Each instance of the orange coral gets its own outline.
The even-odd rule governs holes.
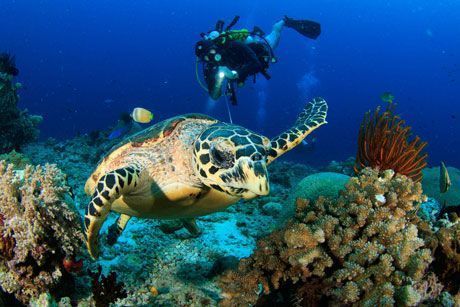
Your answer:
[[[422,142],[418,136],[410,140],[411,136],[411,127],[405,125],[405,122],[398,116],[393,113],[394,109],[394,105],[390,104],[385,112],[381,113],[379,106],[373,114],[367,112],[361,125],[358,137],[358,149],[354,169],[356,173],[366,167],[371,167],[382,171],[387,169],[391,169],[400,174],[410,177],[413,181],[417,182],[421,180],[422,176],[421,170],[427,165],[426,161],[427,155],[421,153],[427,144],[426,142]]]

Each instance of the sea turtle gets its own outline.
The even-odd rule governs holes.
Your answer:
[[[327,103],[321,98],[316,98],[309,102],[297,119],[293,127],[271,140],[240,126],[221,122],[208,116],[199,114],[189,114],[175,117],[156,124],[126,139],[112,149],[110,153],[104,157],[86,182],[85,192],[92,197],[85,211],[84,225],[87,237],[87,247],[91,256],[96,259],[98,255],[98,237],[101,226],[111,210],[121,214],[116,223],[108,229],[115,238],[121,233],[130,217],[157,218],[177,218],[188,220],[187,229],[197,232],[193,218],[222,210],[242,198],[249,199],[269,193],[269,184],[266,166],[274,160],[297,145],[315,129],[326,123]]]

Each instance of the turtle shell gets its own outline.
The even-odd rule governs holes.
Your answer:
[[[96,167],[87,181],[85,187],[85,193],[91,194],[92,191],[89,187],[98,180],[101,174],[99,170],[103,164],[111,159],[111,155],[121,148],[129,144],[133,147],[140,147],[143,143],[147,141],[150,143],[166,138],[172,133],[178,124],[186,120],[201,120],[210,121],[212,124],[218,120],[203,114],[192,113],[174,117],[158,123],[126,138],[116,145],[112,147],[109,151],[98,163]]]
[[[146,141],[154,142],[156,140],[162,139],[169,136],[174,130],[177,125],[181,122],[187,120],[191,120],[195,119],[202,120],[216,121],[215,119],[209,116],[202,114],[195,113],[191,113],[167,119],[126,138],[118,144],[113,147],[109,152],[110,153],[103,158],[104,159],[117,149],[129,143],[131,143],[133,147],[137,147],[142,145]]]

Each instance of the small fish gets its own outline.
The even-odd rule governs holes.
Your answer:
[[[118,128],[114,130],[109,134],[108,139],[111,140],[118,138],[122,136],[126,133],[128,132],[129,128],[128,126],[125,126]]]
[[[451,185],[451,182],[450,177],[448,173],[448,171],[444,163],[442,162],[441,161],[440,174],[440,193],[446,193],[449,189]]]
[[[138,107],[136,108],[135,108],[131,114],[131,118],[135,121],[139,123],[150,123],[152,120],[154,116],[149,110],[142,108]]]
[[[393,94],[389,92],[385,92],[383,93],[382,93],[380,97],[383,102],[392,103],[394,99],[395,98]]]

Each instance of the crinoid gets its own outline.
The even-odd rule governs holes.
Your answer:
[[[394,105],[390,103],[385,111],[382,114],[380,106],[372,113],[367,111],[360,128],[358,138],[358,149],[354,169],[356,173],[367,166],[382,171],[387,169],[391,169],[398,173],[409,177],[416,182],[420,181],[422,177],[422,170],[427,164],[426,162],[427,154],[421,152],[428,143],[422,142],[418,136],[411,138],[411,127],[405,125],[405,122],[398,116],[394,114]]]
[[[15,64],[15,57],[7,53],[0,53],[0,73],[5,73],[9,75],[16,76],[19,74],[19,70],[17,68]]]

